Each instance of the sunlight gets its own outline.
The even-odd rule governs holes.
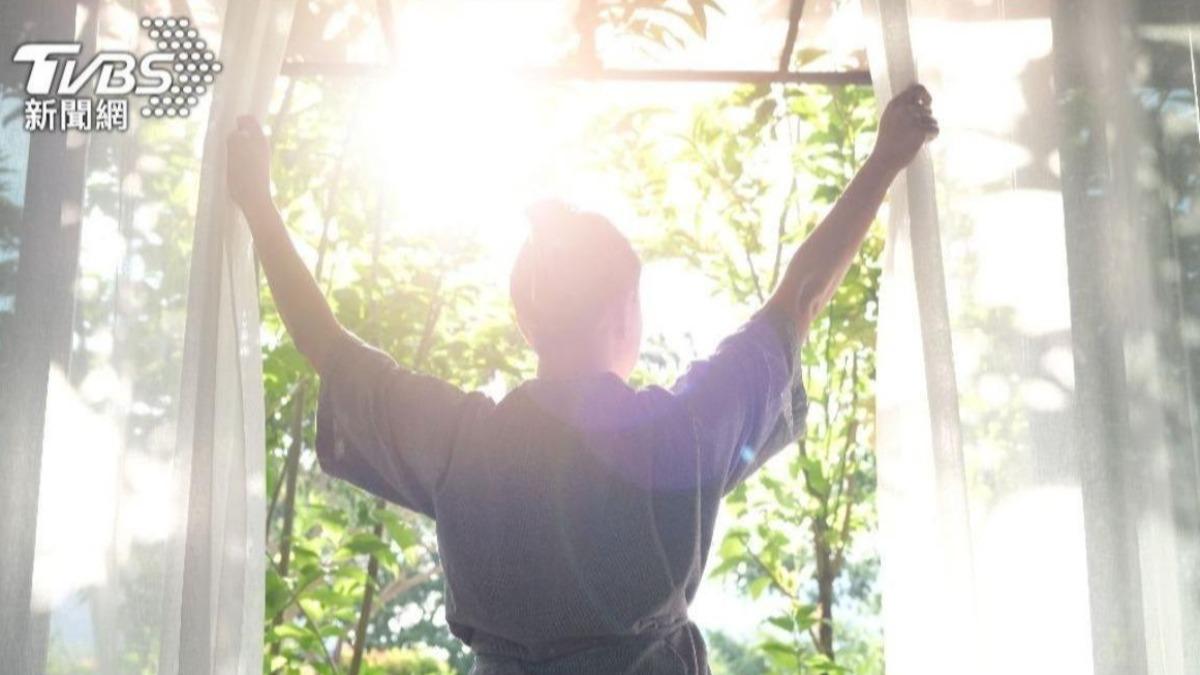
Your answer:
[[[396,200],[403,222],[417,228],[463,227],[463,220],[478,222],[486,219],[494,209],[519,204],[527,191],[525,181],[541,149],[537,145],[542,137],[534,133],[529,97],[517,80],[497,73],[470,83],[458,82],[436,70],[402,72],[380,87],[369,106],[367,133],[376,155],[372,160],[382,180]]]
[[[488,250],[512,250],[524,233],[523,206],[538,197],[537,171],[550,151],[553,135],[544,127],[548,109],[539,103],[546,93],[539,85],[519,77],[516,70],[530,55],[495,43],[512,37],[509,28],[536,18],[539,12],[514,10],[482,22],[472,6],[473,20],[463,20],[461,6],[443,3],[415,3],[405,6],[398,19],[396,71],[370,94],[364,112],[364,132],[374,170],[393,201],[387,206],[404,229],[447,236],[482,237]],[[507,29],[497,32],[494,21],[503,22]]]
[[[1088,631],[1088,597],[1083,505],[1078,486],[1045,486],[1028,488],[1001,498],[987,513],[978,531],[978,588],[992,666],[989,672],[1002,673],[1022,672],[1024,664],[1036,663],[1048,673],[1091,672],[1091,636]],[[1037,611],[1030,611],[1031,599],[1036,599]],[[1037,556],[1028,556],[1030,550],[1039,552]],[[1021,650],[1010,648],[1020,642]]]
[[[39,611],[49,612],[81,590],[106,585],[111,571],[112,527],[118,508],[120,434],[109,419],[92,411],[73,388],[65,372],[55,366],[50,373],[47,407],[47,420],[42,462],[39,511],[32,598],[32,606]]]
[[[403,232],[474,242],[483,252],[482,275],[501,284],[529,227],[523,213],[529,204],[543,198],[561,198],[582,209],[599,211],[635,240],[662,227],[662,223],[642,221],[629,198],[618,167],[595,165],[595,148],[614,141],[600,124],[616,101],[630,111],[652,106],[674,111],[684,126],[694,106],[730,88],[724,84],[595,83],[556,82],[529,77],[522,68],[562,61],[563,42],[545,38],[563,31],[563,13],[528,3],[498,3],[486,6],[417,2],[407,3],[396,18],[397,34],[394,73],[364,96],[359,136],[372,173],[386,192],[387,225]],[[741,314],[706,291],[701,279],[677,266],[648,265],[642,282],[647,333],[668,335],[673,342],[706,352],[741,319]],[[702,199],[689,177],[681,174],[671,181],[672,200],[689,190]]]

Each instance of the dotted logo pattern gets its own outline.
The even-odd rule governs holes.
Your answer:
[[[162,94],[148,97],[147,105],[141,108],[141,115],[146,118],[187,117],[223,67],[187,17],[168,17],[164,18],[141,18],[141,27],[155,43],[158,52],[173,54],[172,81],[168,90]]]

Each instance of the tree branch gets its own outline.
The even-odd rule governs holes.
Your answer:
[[[348,671],[349,675],[356,675],[360,672],[367,635],[367,628],[373,612],[372,608],[375,592],[379,563],[377,555],[371,554],[368,559],[364,592],[359,614],[355,629],[355,636],[350,666]],[[373,534],[378,538],[382,538],[384,529],[382,522],[377,522],[373,529]]]
[[[286,482],[286,461],[285,468],[277,481],[270,500],[267,511],[267,515],[265,523],[266,527],[266,544],[269,545],[270,533],[270,526],[273,521],[275,512],[282,489]],[[281,399],[290,402],[294,397],[306,383],[306,380],[301,380],[293,385],[292,389]]]
[[[770,282],[770,287],[773,291],[778,283],[783,267],[783,259],[784,237],[786,230],[786,223],[797,189],[797,183],[794,176],[780,216],[777,229],[777,238]]]
[[[280,539],[280,564],[285,578],[289,568],[291,544],[294,522],[294,510],[299,458],[302,446],[306,391],[306,387],[301,386],[293,400],[293,416],[290,431],[291,437],[284,469],[286,486],[284,506],[284,524]]]
[[[856,410],[858,402],[858,368],[859,364],[858,351],[852,352],[849,377],[851,381],[851,398],[848,408],[851,418],[847,423],[845,439],[839,458],[837,479],[834,485],[838,486],[838,496],[844,495],[842,484],[845,479],[848,459],[856,439],[858,420],[856,414]]]
[[[766,302],[766,297],[762,286],[759,279],[759,275],[756,270],[748,242],[743,241],[743,251],[753,285],[754,291],[758,301],[761,304]]]
[[[428,581],[442,572],[441,566],[437,565],[430,569],[412,576],[395,579],[382,589],[377,596],[378,602],[371,614],[372,619],[385,607],[397,598],[412,589]]]
[[[848,546],[848,540],[849,530],[853,508],[853,501],[847,500],[845,503],[845,508],[842,515],[842,521],[839,530],[839,545],[834,554],[834,573],[835,577],[840,576],[845,560],[845,552]],[[847,483],[847,493],[853,490],[855,481],[853,476],[849,476]]]
[[[790,599],[795,599],[795,593],[786,586],[776,575],[773,569],[765,563],[760,556],[751,549],[748,535],[743,534],[739,535],[735,535],[742,543],[747,554],[755,564],[769,580],[770,584],[786,597]]]
[[[781,72],[787,72],[790,68],[791,60],[798,34],[799,23],[803,13],[804,5],[804,0],[792,0],[789,10],[789,24],[785,39],[785,43],[779,58],[778,70]]]

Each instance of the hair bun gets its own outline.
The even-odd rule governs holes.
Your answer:
[[[555,199],[547,199],[532,204],[526,210],[526,215],[531,225],[531,234],[536,238],[543,238],[548,230],[561,227],[563,223],[577,215],[577,211],[565,202]]]

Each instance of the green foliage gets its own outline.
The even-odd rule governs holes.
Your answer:
[[[689,36],[706,37],[709,12],[722,12],[720,5],[712,0],[610,0],[598,3],[601,24],[610,27],[616,34],[630,37],[646,46],[661,49],[685,47]]]
[[[364,655],[362,674],[367,675],[451,675],[454,671],[451,667],[441,660],[438,655],[418,650],[393,648],[384,650],[372,650]]]
[[[754,650],[749,646],[722,632],[705,632],[705,639],[708,647],[709,665],[713,675],[766,675],[769,671],[766,661],[762,654]]]

